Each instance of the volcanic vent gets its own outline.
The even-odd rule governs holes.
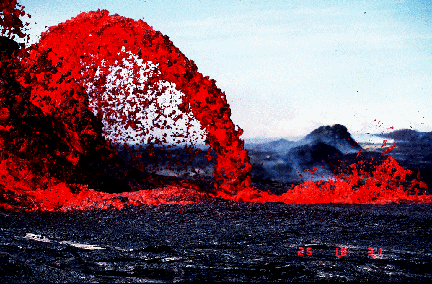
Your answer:
[[[181,53],[168,38],[145,23],[98,10],[94,12],[83,13],[44,32],[39,42],[26,50],[5,36],[0,39],[1,60],[0,79],[1,108],[0,121],[0,208],[58,210],[101,208],[122,208],[127,205],[193,202],[212,196],[196,189],[196,182],[175,184],[166,176],[172,174],[177,178],[201,177],[204,170],[192,161],[197,159],[207,166],[213,161],[212,185],[205,188],[221,198],[238,201],[260,202],[311,203],[385,203],[407,200],[411,202],[430,202],[431,198],[417,193],[426,186],[415,178],[409,181],[404,178],[413,173],[404,169],[390,156],[379,166],[367,172],[363,160],[347,165],[347,171],[327,180],[307,181],[302,184],[288,186],[283,194],[275,195],[252,187],[249,174],[251,170],[248,154],[240,137],[243,132],[230,120],[231,112],[224,93],[216,87],[216,82],[199,73],[195,64]],[[346,129],[339,127],[334,131],[324,128],[314,134],[318,137],[336,132],[336,137],[318,143],[333,143],[334,138],[347,134]],[[350,152],[358,146],[351,143],[343,147]]]

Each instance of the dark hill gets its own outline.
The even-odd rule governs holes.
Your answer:
[[[262,180],[266,180],[296,183],[309,178],[305,171],[316,168],[324,175],[331,175],[339,170],[342,164],[347,160],[355,160],[357,153],[361,148],[359,144],[353,139],[345,126],[337,124],[332,126],[322,126],[314,130],[301,140],[297,142],[288,141],[284,139],[260,144],[251,149],[251,158],[255,163],[252,174],[255,181]],[[349,153],[353,153],[354,157],[353,159],[345,157]],[[272,183],[272,186],[278,186]],[[260,153],[259,151],[265,151]]]
[[[348,153],[355,152],[363,148],[353,139],[345,126],[338,124],[331,126],[321,126],[310,133],[304,138],[299,143],[306,144],[315,144],[321,142],[334,147],[343,153]]]
[[[404,129],[400,130],[396,130],[392,132],[380,135],[381,137],[390,138],[395,140],[404,141],[413,141],[418,139],[419,137],[419,132],[415,130],[409,129]]]
[[[384,138],[387,138],[394,139],[395,141],[408,142],[432,142],[432,132],[420,132],[415,130],[409,129],[402,129],[400,130],[396,130],[392,132],[388,133],[384,133],[378,136],[380,136]]]

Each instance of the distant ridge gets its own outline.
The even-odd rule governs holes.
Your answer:
[[[247,148],[260,151],[281,152],[286,152],[293,148],[305,145],[315,145],[319,143],[322,143],[335,148],[342,153],[349,153],[356,152],[362,148],[355,140],[348,131],[346,127],[340,124],[336,124],[331,126],[321,126],[308,134],[303,138],[297,141],[292,141],[282,138],[272,141],[260,143],[247,143]]]
[[[402,129],[400,130],[396,130],[392,132],[380,134],[378,136],[385,138],[390,138],[399,141],[413,142],[421,140],[423,141],[427,141],[428,140],[432,142],[432,132],[421,132],[411,129]]]

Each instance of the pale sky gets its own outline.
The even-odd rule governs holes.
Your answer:
[[[155,29],[170,37],[174,44],[190,59],[196,63],[199,72],[217,81],[217,86],[225,92],[232,111],[232,120],[245,131],[242,138],[263,137],[302,137],[321,125],[344,124],[352,134],[388,132],[391,126],[395,129],[410,128],[422,131],[432,131],[432,2],[423,1],[246,1],[142,0],[121,1],[105,0],[88,1],[20,0],[26,12],[31,14],[29,34],[33,43],[46,27],[55,25],[79,14],[100,8],[136,20],[142,19]]]

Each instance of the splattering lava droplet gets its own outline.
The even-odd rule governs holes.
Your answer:
[[[124,186],[133,190],[129,192],[102,192],[99,187],[93,189],[81,181],[100,178],[96,185],[105,186],[111,181],[103,179],[109,175],[122,177],[120,172],[110,172],[110,168],[126,167],[118,158],[112,142],[119,138],[116,132],[102,133],[120,126],[148,143],[148,150],[154,157],[154,144],[163,144],[165,135],[155,139],[157,129],[171,128],[165,123],[143,128],[142,113],[151,108],[154,117],[169,116],[176,122],[185,114],[199,121],[206,142],[216,154],[213,174],[214,182],[213,196],[237,201],[256,202],[313,203],[354,203],[431,202],[430,196],[418,195],[418,190],[426,185],[414,178],[408,185],[405,177],[413,173],[402,168],[391,156],[372,172],[365,172],[361,165],[351,164],[349,173],[318,182],[308,181],[289,189],[283,195],[274,195],[252,187],[250,173],[252,166],[241,138],[242,130],[234,125],[230,118],[231,112],[224,93],[217,87],[215,81],[203,76],[193,62],[185,57],[168,38],[145,23],[114,15],[104,9],[80,14],[70,20],[48,29],[38,43],[28,48],[15,49],[13,55],[2,52],[2,103],[5,107],[1,117],[1,153],[0,170],[1,206],[8,209],[45,210],[62,210],[104,208],[122,208],[128,205],[195,202],[210,197],[207,193],[188,188],[164,185],[151,190],[130,183]],[[169,87],[179,92],[181,99],[178,108],[181,112],[170,110],[167,115],[167,105],[157,100]],[[124,86],[115,84],[114,78],[131,81],[132,86],[142,85],[123,93]],[[134,170],[143,170],[142,161],[133,169],[126,169],[123,176],[143,175]],[[117,71],[116,67],[128,65],[127,74]],[[126,101],[130,107],[119,111]],[[212,159],[210,147],[206,157]]]

